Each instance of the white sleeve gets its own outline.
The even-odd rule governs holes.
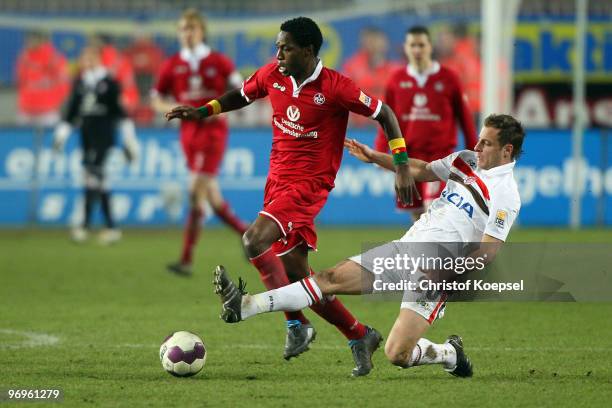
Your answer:
[[[452,164],[455,159],[461,152],[455,152],[441,159],[436,160],[429,163],[430,168],[436,175],[439,178],[443,181],[447,181],[449,177]]]
[[[489,207],[489,216],[486,224],[484,233],[488,235],[503,241],[505,242],[512,226],[518,215],[520,208],[520,200],[519,198],[509,194],[505,195],[499,194],[497,195],[492,195]]]

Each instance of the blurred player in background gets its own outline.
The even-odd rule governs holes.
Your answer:
[[[84,48],[80,57],[80,72],[73,85],[62,122],[56,127],[54,135],[54,148],[57,152],[61,151],[74,126],[80,128],[83,153],[84,179],[84,217],[82,225],[72,230],[72,238],[77,242],[83,242],[88,238],[94,206],[99,200],[106,228],[99,234],[99,241],[103,244],[111,244],[121,239],[121,231],[117,229],[112,215],[111,195],[104,168],[109,149],[115,144],[115,133],[118,127],[123,135],[124,152],[129,161],[136,160],[139,152],[139,144],[136,138],[134,124],[127,116],[121,102],[120,84],[110,74],[101,62],[100,48],[95,45],[89,45]]]
[[[472,149],[476,143],[476,128],[464,93],[457,75],[444,67],[432,59],[432,46],[428,28],[417,26],[407,30],[404,48],[409,64],[393,73],[386,87],[385,101],[394,111],[399,121],[402,132],[406,142],[409,157],[430,162],[446,156],[455,150],[457,143],[457,121],[464,135],[466,149]],[[414,221],[424,212],[433,199],[437,198],[444,188],[444,182],[439,181],[418,183],[421,200],[417,200],[408,206],[397,200],[397,208],[410,210]],[[375,141],[375,149],[382,152],[388,151],[384,134],[379,132]]]
[[[132,116],[139,103],[139,94],[135,79],[134,69],[131,60],[125,57],[115,44],[115,39],[110,34],[99,34],[93,38],[93,43],[98,42],[100,48],[101,62],[108,71],[110,75],[118,81],[121,87],[121,102],[127,113]]]
[[[299,17],[282,23],[276,42],[277,61],[261,67],[243,83],[242,88],[231,91],[197,109],[189,106],[178,107],[167,113],[168,120],[176,118],[201,120],[220,113],[243,108],[255,100],[268,96],[273,109],[272,125],[273,137],[269,172],[264,194],[263,210],[243,236],[245,250],[267,288],[273,289],[307,277],[311,271],[308,261],[308,251],[316,249],[317,241],[314,220],[324,205],[331,190],[341,161],[349,112],[371,117],[380,123],[389,139],[404,144],[396,118],[388,106],[362,92],[349,78],[323,66],[318,56],[323,40],[319,26],[309,18]],[[371,369],[371,355],[378,346],[382,338],[376,330],[367,327],[354,318],[338,299],[332,296],[314,306],[313,310],[340,330],[349,340],[356,366],[353,375],[366,375]],[[286,314],[288,330],[284,358],[289,359],[306,351],[315,334],[315,330],[303,314],[299,311]],[[415,187],[406,162],[401,159],[397,164],[396,188],[403,200],[410,202]]]
[[[19,124],[45,127],[46,126],[54,126],[59,122],[61,107],[70,90],[70,79],[67,60],[60,52],[56,50],[46,33],[38,31],[28,33],[25,49],[19,55],[16,66],[17,103],[18,113],[17,120]]]
[[[222,266],[218,266],[215,272],[215,290],[221,297],[223,304],[221,318],[230,323],[236,323],[261,313],[298,310],[313,305],[328,295],[371,293],[375,287],[374,282],[389,272],[391,283],[400,283],[409,275],[415,274],[409,281],[440,281],[430,272],[444,272],[404,269],[400,266],[393,266],[385,272],[375,271],[372,260],[383,254],[382,260],[387,261],[408,256],[413,260],[423,255],[423,242],[437,250],[442,248],[431,243],[482,243],[467,254],[457,253],[464,259],[480,260],[483,265],[492,262],[507,237],[520,209],[521,203],[513,172],[516,160],[520,156],[525,133],[520,123],[513,117],[501,114],[488,116],[474,150],[464,150],[432,162],[411,158],[409,164],[411,172],[418,181],[444,180],[447,184],[442,195],[434,201],[427,212],[399,240],[345,260],[333,267],[285,287],[254,295],[247,295],[242,280],[236,286]],[[404,368],[439,363],[449,373],[458,377],[471,377],[473,373],[472,365],[464,351],[462,338],[452,334],[445,343],[437,344],[423,337],[433,322],[442,316],[448,295],[446,291],[407,290],[403,294],[399,314],[389,334],[385,347],[385,354],[392,364]],[[365,162],[374,163],[387,170],[398,171],[393,159],[389,154],[377,152],[354,140],[347,140],[345,144],[353,156]],[[443,277],[455,279],[454,269]]]
[[[206,27],[204,19],[195,9],[189,9],[183,13],[178,23],[178,35],[182,49],[165,62],[161,69],[159,77],[152,93],[152,105],[157,112],[167,112],[178,104],[185,104],[191,106],[200,106],[222,95],[227,89],[239,87],[242,81],[240,74],[236,71],[233,63],[224,55],[211,49],[206,43]],[[185,227],[182,252],[178,261],[167,266],[169,271],[184,276],[189,276],[192,272],[193,251],[198,239],[204,212],[204,201],[208,202],[217,216],[241,236],[246,231],[247,225],[238,219],[222,196],[217,176],[224,154],[228,137],[228,125],[225,117],[218,116],[201,121],[182,121],[180,125],[180,138],[183,150],[192,178],[189,188],[190,209]]]
[[[342,73],[351,78],[360,89],[372,97],[379,99],[383,99],[385,92],[385,85],[388,81],[391,74],[400,67],[399,63],[393,62],[388,60],[389,42],[386,33],[378,28],[372,26],[363,28],[360,32],[360,47],[358,51],[347,59],[342,68]],[[372,123],[362,116],[351,115],[349,123],[355,126],[365,126]]]
[[[458,23],[453,26],[452,29],[443,27],[437,34],[436,53],[439,57],[439,62],[445,67],[453,71],[458,75],[468,99],[469,108],[474,115],[475,121],[478,124],[478,119],[481,108],[481,74],[482,70],[478,45],[478,39],[470,34],[466,23]]]

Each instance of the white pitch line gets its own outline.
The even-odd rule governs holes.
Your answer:
[[[470,347],[468,344],[465,350],[477,352],[567,352],[568,350],[580,352],[608,352],[612,351],[612,347],[572,347],[571,345],[567,347],[479,347],[478,346]],[[279,345],[259,344],[226,344],[215,348],[225,350],[238,349],[269,350],[274,350],[282,348],[279,342]],[[322,345],[315,342],[311,346],[313,350],[344,350],[348,349],[348,345]],[[158,348],[160,345],[152,344],[137,344],[130,343],[126,344],[119,344],[112,347],[117,348]]]
[[[10,335],[11,336],[24,337],[25,339],[14,343],[0,344],[0,349],[13,349],[37,347],[48,346],[52,346],[58,344],[60,340],[60,338],[56,336],[45,333],[39,333],[8,329],[0,329],[0,334]]]
[[[0,349],[13,349],[37,347],[57,345],[60,341],[59,337],[50,334],[8,329],[0,329],[0,334],[23,337],[26,338],[17,342],[5,344],[0,344]],[[468,344],[465,350],[477,352],[566,352],[569,350],[586,353],[593,352],[608,352],[612,351],[612,347],[573,347],[570,345],[567,347],[492,347],[470,346]],[[277,350],[281,348],[280,342],[279,345],[261,344],[225,344],[214,348],[220,350],[244,349],[251,350]],[[123,343],[110,346],[115,348],[154,349],[159,348],[159,344],[151,343],[147,344],[141,343]],[[341,344],[333,345],[317,344],[316,342],[311,345],[314,350],[345,350],[349,347]],[[78,343],[71,346],[90,346],[92,343]],[[99,347],[106,347],[103,345],[96,345]]]

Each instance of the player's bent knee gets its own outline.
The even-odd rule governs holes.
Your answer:
[[[385,345],[385,349],[384,351],[387,358],[391,364],[402,367],[408,367],[409,359],[412,348],[408,352],[407,347],[403,347],[399,345],[388,342]]]
[[[384,351],[387,358],[391,364],[402,367],[407,367],[409,363],[410,358],[412,351],[416,345],[417,341],[413,339],[409,338],[404,341],[400,342],[394,341],[390,339],[386,342]]]

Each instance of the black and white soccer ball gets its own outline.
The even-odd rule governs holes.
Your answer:
[[[187,331],[177,331],[168,336],[161,345],[160,350],[160,360],[163,368],[169,373],[178,377],[185,377],[192,376],[201,371],[204,366],[206,359],[206,349],[202,340],[198,335]]]

